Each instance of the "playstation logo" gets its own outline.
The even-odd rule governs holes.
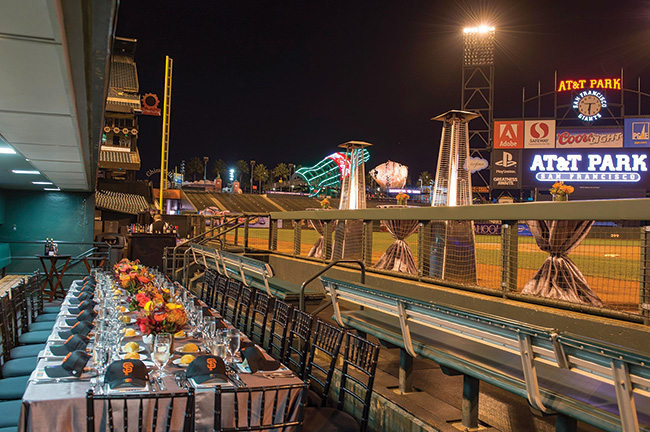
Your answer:
[[[498,161],[495,162],[496,165],[504,167],[504,168],[513,167],[517,165],[517,161],[513,160],[513,156],[511,153],[504,151],[503,153],[502,160]]]

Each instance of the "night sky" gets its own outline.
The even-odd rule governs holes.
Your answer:
[[[641,76],[643,90],[650,93],[650,1],[426,1],[274,1],[240,0],[215,1],[121,0],[116,35],[138,39],[136,57],[141,93],[157,93],[162,102],[165,54],[174,59],[169,169],[195,156],[222,159],[230,165],[241,159],[263,163],[270,169],[280,162],[309,166],[338,150],[337,145],[353,139],[373,143],[368,169],[391,159],[409,166],[413,184],[422,170],[434,173],[442,125],[428,119],[461,105],[462,27],[488,22],[496,27],[495,88],[495,118],[520,117],[522,87],[532,94],[541,80],[542,91],[552,91],[555,69],[560,79],[619,76],[621,67],[625,69],[624,87],[636,87],[636,77]],[[144,179],[146,170],[160,166],[161,117],[140,116],[139,146],[143,164],[139,176]]]

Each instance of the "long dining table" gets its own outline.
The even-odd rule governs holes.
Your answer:
[[[40,353],[37,367],[32,374],[23,398],[19,427],[18,431],[80,431],[86,429],[86,394],[93,384],[92,357],[88,362],[83,374],[77,378],[53,379],[44,374],[45,366],[61,365],[63,357],[53,355],[49,348],[53,345],[59,345],[64,342],[59,336],[58,332],[68,328],[65,320],[73,316],[68,310],[70,294],[69,290],[45,349]],[[230,382],[226,385],[259,388],[267,386],[292,385],[303,383],[301,379],[284,367],[278,372],[238,373],[239,382]],[[215,388],[209,385],[195,387],[195,431],[213,431],[214,400]],[[175,374],[188,369],[173,363],[183,355],[176,350],[165,368],[167,376],[163,377],[164,390],[147,386],[147,392],[156,391],[161,393],[186,392],[188,388],[176,379]],[[143,353],[151,360],[150,346],[144,343],[138,330],[138,335],[132,338],[124,338],[122,344],[133,340],[145,348]],[[224,416],[222,424],[233,424],[234,409],[222,409]],[[201,341],[196,338],[175,339],[176,349],[190,342],[200,345]],[[126,328],[135,328],[135,312],[123,314],[132,318]],[[250,341],[243,333],[241,337],[242,343]],[[80,286],[81,281],[74,281],[71,287]],[[91,352],[92,332],[90,342],[86,350]],[[221,318],[215,311],[211,310],[212,315]],[[291,398],[299,397],[296,392]],[[180,415],[176,421],[183,421]],[[180,430],[180,423],[177,428],[171,430]],[[226,322],[227,326],[232,327],[230,323]],[[155,371],[155,366],[150,367]]]

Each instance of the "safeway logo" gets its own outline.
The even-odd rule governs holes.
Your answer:
[[[517,163],[514,159],[512,154],[504,151],[503,154],[502,158],[500,161],[496,161],[495,164],[504,168],[513,167],[517,165]]]
[[[545,123],[534,122],[530,127],[530,134],[532,138],[539,139],[547,138],[549,135],[549,126]]]

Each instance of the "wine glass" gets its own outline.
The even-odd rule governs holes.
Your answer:
[[[227,349],[230,354],[232,363],[236,363],[236,356],[238,353],[240,346],[240,334],[238,330],[234,328],[226,329],[226,335]]]
[[[152,358],[158,368],[159,372],[159,377],[167,376],[166,375],[163,369],[167,364],[170,358],[171,354],[170,352],[172,340],[172,335],[168,333],[161,333],[155,335],[152,354]]]
[[[222,359],[226,357],[227,352],[226,343],[226,335],[225,331],[221,332],[215,332],[211,333],[210,340],[210,345],[211,353],[215,356],[222,358]]]

